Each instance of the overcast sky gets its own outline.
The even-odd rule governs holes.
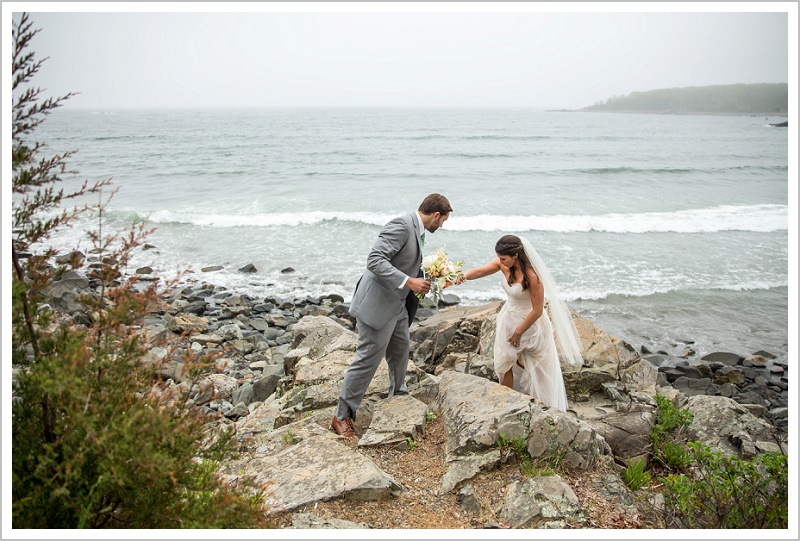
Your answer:
[[[270,5],[255,3],[202,5],[206,13],[196,12],[198,4],[129,4],[124,8],[140,12],[97,11],[121,9],[118,4],[47,4],[10,2],[12,12],[29,11],[36,27],[42,30],[31,43],[38,57],[50,57],[33,81],[51,96],[80,91],[65,107],[94,108],[272,106],[501,106],[547,108],[581,108],[614,96],[661,88],[747,83],[789,83],[789,65],[796,63],[796,10],[791,35],[786,4],[739,4],[736,9],[783,9],[779,12],[682,12],[699,6],[662,4],[670,12],[650,12],[648,4],[621,4],[628,12],[608,12],[610,4],[593,4],[594,13],[579,11],[579,4],[544,5],[520,3],[479,5],[486,12],[468,13],[476,5],[459,3],[428,4],[401,3],[394,7],[406,12],[388,12],[392,4],[288,4],[289,12],[269,12]],[[706,9],[734,9],[731,4],[711,3]],[[95,12],[54,12],[78,8]]]

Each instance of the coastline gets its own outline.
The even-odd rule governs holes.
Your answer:
[[[698,358],[713,352],[727,351],[746,357],[760,351],[766,351],[785,361],[788,356],[789,337],[780,342],[754,339],[758,334],[747,324],[740,324],[710,307],[703,309],[704,296],[720,293],[713,291],[654,293],[644,297],[618,295],[611,298],[583,299],[567,302],[570,309],[624,340],[641,353],[646,351],[657,352],[675,357]],[[323,298],[329,295],[343,298],[343,303],[349,303],[349,295],[356,282],[344,287],[340,284],[327,290],[316,287],[313,295],[298,295],[286,292],[285,287],[279,287],[281,292],[271,291],[268,282],[252,289],[240,285],[230,287],[222,281],[204,281],[203,270],[191,274],[191,285],[203,284],[207,287],[227,288],[233,292],[254,297],[267,297],[285,302],[301,303],[308,298]],[[729,308],[733,312],[748,309],[755,298],[759,304],[771,304],[776,311],[774,302],[782,302],[784,285],[764,290],[738,292],[739,301]],[[501,289],[479,299],[461,297],[458,285],[445,291],[445,301],[441,306],[481,307],[504,299]],[[288,266],[284,266],[285,278],[300,272]],[[730,321],[724,328],[713,329],[717,321]],[[300,276],[300,283],[306,280],[317,283],[312,277]],[[210,274],[218,266],[204,267]],[[687,318],[684,313],[696,312],[693,317]],[[249,275],[239,269],[242,277]],[[731,292],[722,292],[727,298]],[[661,321],[672,321],[668,325]]]
[[[759,334],[750,321],[740,323],[714,308],[719,301],[712,299],[708,307],[703,306],[707,296],[720,293],[713,291],[655,293],[646,297],[620,296],[610,299],[579,299],[567,303],[571,310],[627,342],[639,353],[657,352],[664,355],[696,359],[708,354],[723,351],[746,357],[765,351],[783,361],[788,358],[789,335],[781,342],[755,339]],[[341,303],[348,306],[352,288],[338,283],[332,288],[319,287],[318,280],[303,275],[289,265],[284,265],[281,276],[288,278],[297,275],[299,285],[307,281],[315,283],[314,294],[297,294],[298,289],[287,289],[281,280],[260,282],[257,287],[249,288],[242,282],[232,285],[222,281],[211,279],[210,275],[222,269],[222,265],[209,265],[185,275],[180,287],[214,289],[252,298],[267,298],[275,304],[304,304],[310,299],[341,298]],[[776,310],[774,302],[783,302],[785,285],[766,290],[742,291],[738,293],[740,300],[727,308],[733,315],[738,310],[750,309],[752,300],[757,299],[759,305],[771,305]],[[454,306],[477,308],[504,300],[501,290],[479,299],[462,299],[457,285],[446,291],[439,308]],[[252,263],[242,266],[236,273],[245,280],[257,272]],[[432,306],[424,306],[419,315],[433,316]],[[725,326],[714,331],[718,321],[727,321]],[[721,292],[727,299],[731,292]],[[687,318],[686,313],[695,314]]]
[[[348,313],[349,304],[338,294],[291,299],[266,296],[255,298],[198,279],[190,284],[183,284],[158,294],[163,303],[147,316],[148,335],[161,336],[188,331],[199,333],[201,338],[189,340],[186,345],[197,351],[228,351],[222,346],[232,332],[235,337],[234,353],[247,356],[270,351],[266,358],[273,360],[284,355],[293,339],[293,325],[306,316],[324,316],[353,332],[356,322]],[[766,349],[748,352],[738,352],[710,349],[708,353],[697,354],[698,347],[690,337],[676,340],[674,344],[657,347],[638,346],[610,333],[612,340],[621,340],[630,355],[646,360],[658,370],[660,385],[678,385],[680,389],[697,394],[719,394],[730,397],[737,397],[760,408],[765,416],[771,410],[783,423],[787,420],[784,415],[788,402],[788,362]],[[77,309],[72,300],[82,292],[94,291],[89,281],[80,271],[69,271],[53,286],[58,296],[50,298],[50,305],[64,316],[79,322],[86,316]],[[423,299],[411,328],[412,338],[416,331],[451,312],[490,310],[503,303],[499,300],[479,305],[462,306],[454,293],[445,293],[437,308],[429,298]],[[151,267],[137,269],[133,276],[143,284],[157,283],[160,279]],[[603,329],[573,310],[573,316],[604,333]],[[157,345],[151,344],[151,356],[158,357],[164,355]],[[592,343],[593,338],[583,338],[584,344]],[[412,346],[411,358],[419,356]]]

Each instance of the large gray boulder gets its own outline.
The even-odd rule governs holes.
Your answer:
[[[433,316],[417,323],[410,329],[412,358],[416,365],[428,372],[434,372],[434,368],[438,365],[450,354],[478,352],[481,348],[482,329],[485,322],[495,316],[502,304],[501,302],[495,302],[488,305],[475,307],[454,307],[441,310]]]
[[[355,352],[357,341],[357,335],[328,317],[322,316],[305,316],[295,323],[292,332],[291,349],[304,349],[308,351],[307,355],[314,358],[323,357],[335,351]]]
[[[533,459],[541,459],[546,461],[552,458],[563,459],[563,463],[577,470],[590,470],[596,467],[599,456],[611,454],[611,450],[608,444],[604,439],[591,425],[578,419],[572,414],[549,408],[543,408],[536,404],[532,409],[530,420],[530,426],[527,438],[527,451]]]
[[[611,413],[595,421],[588,421],[603,438],[612,450],[613,454],[621,463],[626,464],[633,460],[647,460],[651,449],[651,441],[650,437],[655,423],[655,411],[635,411],[633,412],[617,412]]]
[[[708,396],[698,395],[689,398],[685,407],[694,415],[693,423],[689,426],[690,439],[695,439],[726,455],[750,458],[760,450],[781,450],[776,440],[776,430],[774,426],[750,413],[748,409],[731,399],[723,396]]]
[[[528,438],[532,398],[509,388],[479,377],[452,371],[447,371],[440,378],[437,405],[443,416],[447,435],[446,451],[448,455],[463,455],[484,451],[495,446],[502,435],[511,440],[517,437]]]
[[[448,469],[443,478],[439,493],[442,494],[453,491],[460,486],[462,482],[473,478],[482,471],[492,469],[501,463],[502,458],[500,449],[495,449],[482,454],[462,456],[451,456],[448,460]]]
[[[534,403],[530,397],[509,388],[479,377],[452,371],[448,371],[441,375],[437,404],[444,418],[447,435],[446,453],[451,457],[482,453],[497,446],[501,437],[509,441],[520,438],[527,442],[527,448],[531,458],[544,460],[557,457],[573,468],[585,470],[593,468],[598,456],[611,453],[608,445],[592,426],[578,419],[574,414],[566,413]]]
[[[510,485],[498,513],[499,518],[513,528],[528,528],[532,527],[547,528],[563,528],[570,522],[585,522],[583,510],[576,496],[568,484],[558,475],[530,478]]]
[[[224,477],[235,484],[241,478],[248,478],[257,484],[266,487],[265,506],[271,514],[289,511],[317,502],[342,496],[359,500],[377,500],[399,495],[403,489],[399,484],[373,462],[339,437],[312,421],[294,423],[272,432],[249,456],[227,464],[222,471]]]
[[[203,333],[208,329],[209,323],[208,319],[205,317],[192,314],[180,313],[170,318],[167,324],[167,328],[175,333]]]
[[[47,292],[52,299],[60,299],[66,293],[72,293],[81,294],[89,285],[89,279],[83,274],[74,270],[70,270],[63,273],[59,279],[52,282],[47,289]]]
[[[296,529],[370,529],[369,525],[361,523],[355,523],[350,521],[332,518],[323,518],[310,513],[295,513],[292,517],[292,524],[291,528]]]
[[[639,355],[632,346],[623,340],[613,337],[583,317],[573,314],[573,319],[583,347],[584,366],[576,369],[562,362],[565,384],[569,390],[582,389],[591,392],[600,392],[604,383],[620,381],[630,390],[654,393],[658,372],[654,366]]]

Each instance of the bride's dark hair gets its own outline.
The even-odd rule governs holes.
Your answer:
[[[523,290],[527,290],[529,286],[529,282],[527,276],[527,271],[529,268],[535,271],[525,252],[524,248],[520,239],[514,235],[505,235],[498,240],[495,246],[495,251],[498,255],[513,256],[518,256],[519,265],[522,273],[522,278],[521,282]],[[513,271],[509,275],[508,281],[509,285],[513,285],[514,276]]]

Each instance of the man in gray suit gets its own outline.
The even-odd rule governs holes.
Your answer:
[[[384,226],[367,259],[367,268],[357,284],[349,311],[356,319],[358,339],[355,359],[346,371],[339,398],[338,406],[330,428],[345,438],[357,439],[353,423],[357,409],[384,355],[389,368],[390,382],[388,396],[408,394],[405,378],[409,355],[409,329],[419,302],[416,293],[427,294],[430,290],[430,282],[424,279],[420,268],[425,231],[433,233],[447,220],[452,209],[448,200],[440,194],[430,194],[421,203],[417,212],[396,218]]]

